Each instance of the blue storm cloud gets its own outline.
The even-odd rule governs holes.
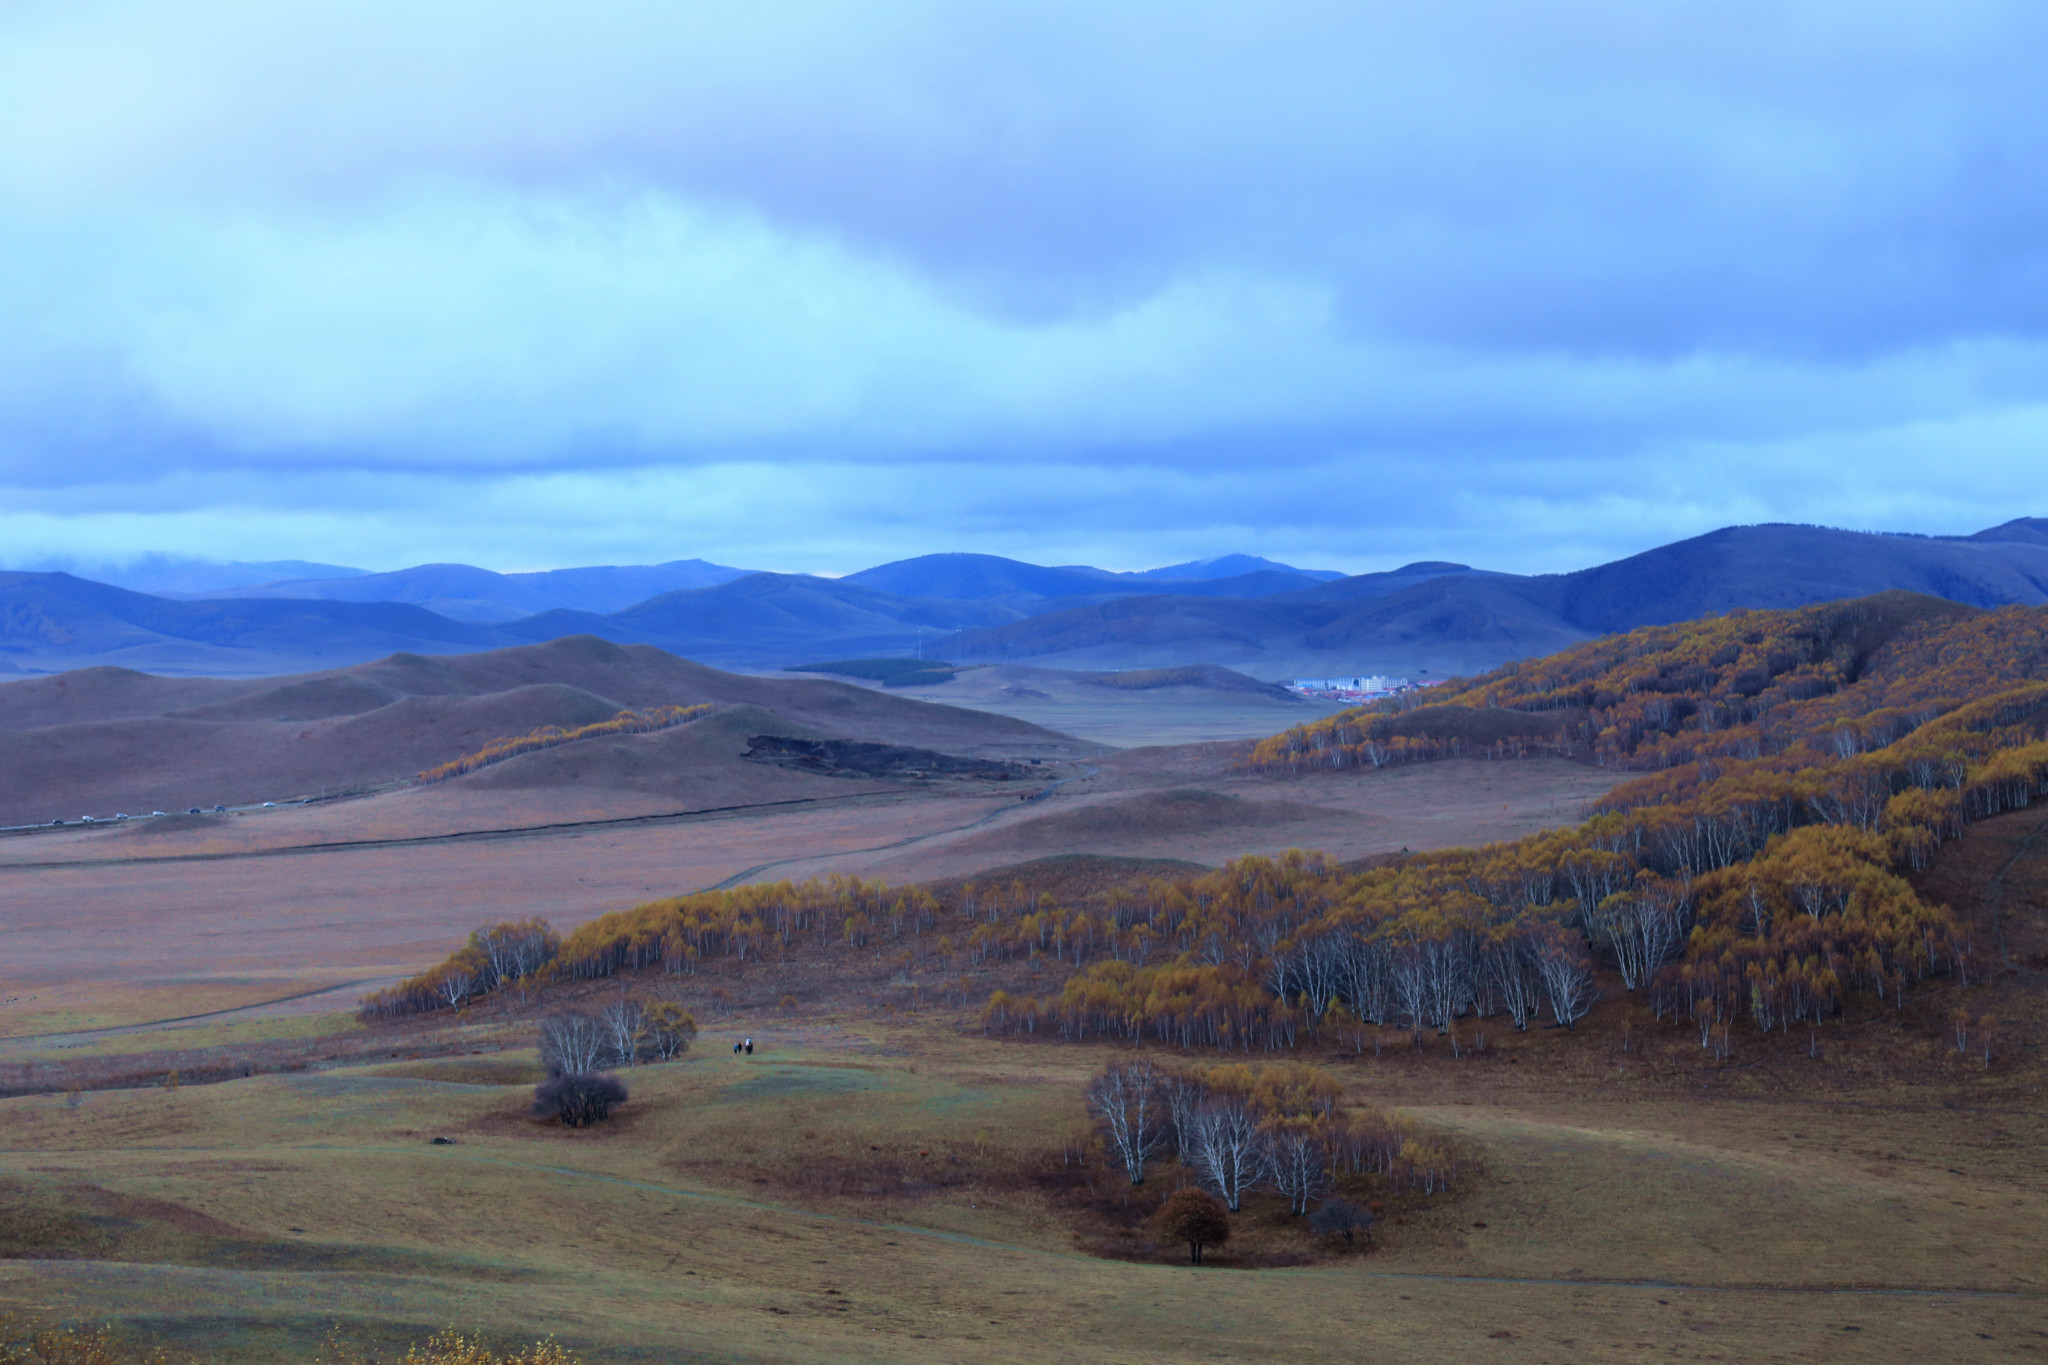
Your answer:
[[[827,571],[944,547],[1135,567],[1237,548],[1360,570],[1427,555],[1516,569],[1566,568],[1728,522],[1773,519],[1954,532],[2036,511],[2048,410],[2048,90],[2048,10],[2024,4],[992,4],[790,5],[42,3],[0,13],[0,558],[176,552],[389,565],[452,557],[508,568],[685,557]]]

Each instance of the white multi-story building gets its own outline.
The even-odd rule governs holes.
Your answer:
[[[1291,690],[1306,694],[1344,696],[1370,696],[1385,695],[1403,690],[1411,686],[1409,679],[1379,675],[1358,675],[1345,677],[1311,678],[1297,678],[1290,683]]]

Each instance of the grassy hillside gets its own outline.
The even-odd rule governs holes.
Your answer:
[[[585,635],[536,645],[438,658],[403,654],[326,673],[262,680],[172,679],[113,669],[96,669],[0,684],[1,825],[160,809],[177,812],[369,788],[405,781],[511,737],[551,731],[586,731],[629,710],[699,706],[758,707],[757,724],[796,733],[974,752],[989,746],[1043,745],[1046,756],[1075,746],[1064,738],[1008,717],[958,710],[817,679],[749,677],[710,669],[645,646],[620,646]],[[602,785],[602,763],[581,779],[574,768],[527,764],[526,774]],[[640,748],[661,749],[652,735]]]

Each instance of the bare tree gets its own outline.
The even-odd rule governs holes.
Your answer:
[[[1206,1185],[1222,1198],[1231,1212],[1239,1210],[1244,1192],[1257,1184],[1264,1174],[1263,1147],[1256,1117],[1247,1102],[1236,1095],[1214,1098],[1198,1111],[1192,1120],[1194,1165]]]
[[[1536,935],[1532,955],[1533,963],[1550,1002],[1555,1020],[1569,1029],[1575,1029],[1576,1021],[1587,1013],[1598,996],[1588,954],[1579,938],[1559,925],[1550,925]]]
[[[1175,1138],[1178,1162],[1185,1167],[1194,1164],[1193,1127],[1197,1113],[1209,1097],[1209,1089],[1199,1076],[1188,1072],[1170,1071],[1163,1074],[1161,1082]]]
[[[1482,964],[1493,990],[1494,997],[1507,1012],[1518,1031],[1526,1031],[1531,1018],[1540,1012],[1540,986],[1534,972],[1525,935],[1516,930],[1495,932],[1481,947]]]
[[[1307,1119],[1270,1123],[1261,1135],[1262,1154],[1269,1178],[1278,1191],[1288,1199],[1291,1213],[1306,1213],[1309,1201],[1320,1196],[1331,1187],[1331,1152],[1321,1125]]]
[[[1100,1123],[1110,1146],[1122,1163],[1133,1185],[1143,1184],[1145,1162],[1165,1144],[1168,1106],[1161,1090],[1159,1071],[1150,1060],[1141,1058],[1127,1063],[1112,1062],[1087,1088],[1086,1098],[1089,1111]]]
[[[1612,953],[1623,980],[1624,988],[1632,991],[1648,980],[1657,967],[1677,954],[1683,948],[1690,908],[1690,888],[1682,881],[1668,881],[1646,872],[1638,875],[1636,886],[1605,897],[1586,916],[1590,936]]]
[[[1411,1040],[1419,1047],[1421,1043],[1423,1026],[1428,1016],[1429,1002],[1429,974],[1420,948],[1411,943],[1400,946],[1391,956],[1389,979],[1393,1003],[1411,1031]]]
[[[474,974],[462,966],[451,965],[441,973],[436,986],[437,994],[451,1009],[460,1006],[473,992],[476,982]]]
[[[598,1019],[584,1012],[571,1010],[550,1015],[541,1025],[540,1050],[542,1061],[551,1076],[586,1074],[597,1071],[607,1048],[607,1032]]]
[[[645,1007],[639,1000],[623,996],[603,1007],[601,1020],[608,1035],[611,1059],[616,1065],[637,1066],[645,1019]]]

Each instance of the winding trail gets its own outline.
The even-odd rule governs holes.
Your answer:
[[[385,849],[538,837],[598,829],[683,823],[706,817],[780,808],[825,806],[861,801],[878,802],[917,799],[922,793],[865,792],[836,796],[796,798],[639,815],[449,832],[444,834],[328,841],[225,852],[151,855],[33,862],[0,862],[0,873],[88,867],[241,860],[363,849]]]
[[[829,854],[810,854],[775,860],[754,866],[689,894],[732,889],[771,869],[831,857],[889,851],[914,845],[939,836],[962,833],[990,824],[1018,807],[1002,805],[995,810],[966,824],[928,832],[870,847],[835,851]],[[1020,805],[1035,804],[1076,778],[1072,776],[1058,779],[1024,799]],[[1092,778],[1101,771],[1093,765],[1080,763],[1086,771],[1077,776],[1081,779]]]

